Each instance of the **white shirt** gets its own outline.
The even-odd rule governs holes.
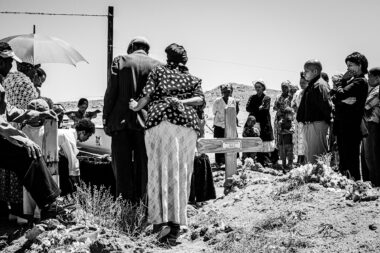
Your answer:
[[[77,148],[77,134],[75,129],[58,129],[58,138],[59,152],[61,153],[68,159],[69,173],[70,176],[80,176],[79,161],[77,158],[79,151]]]
[[[80,176],[79,161],[77,158],[79,151],[77,148],[77,134],[75,129],[58,129],[58,144],[59,152],[63,155],[68,159],[69,175],[72,176]],[[29,138],[41,147],[43,147],[44,126],[34,127],[27,124],[22,130]]]
[[[215,100],[215,101],[212,108],[214,116],[214,126],[225,128],[225,108],[228,106],[234,106],[236,109],[236,101],[233,97],[229,97],[228,99],[228,103],[225,103],[225,102],[222,97],[220,97]]]

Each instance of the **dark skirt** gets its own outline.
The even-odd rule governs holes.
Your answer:
[[[194,165],[194,169],[192,177],[190,193],[189,202],[201,202],[216,198],[216,194],[214,184],[212,172],[210,163],[209,158],[206,154],[202,154],[198,156],[195,156]]]

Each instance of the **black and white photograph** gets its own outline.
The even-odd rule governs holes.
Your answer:
[[[235,0],[139,0],[0,0],[0,252],[11,253],[67,252],[92,253],[122,252],[145,253],[209,252],[214,253],[303,253],[380,252],[380,34],[376,27],[380,22],[380,0]]]

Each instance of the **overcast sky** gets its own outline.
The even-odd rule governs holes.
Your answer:
[[[121,0],[115,1],[85,0],[0,0],[0,11],[15,11],[92,14],[107,14],[108,5],[115,7],[114,28],[114,56],[125,54],[128,43],[134,36],[141,35],[147,37],[151,44],[151,56],[165,62],[164,48],[172,42],[182,44],[188,50],[190,72],[203,79],[203,90],[208,90],[228,81],[251,85],[252,81],[262,77],[270,88],[279,90],[281,81],[288,79],[298,84],[299,73],[305,61],[312,58],[320,59],[324,69],[329,75],[345,71],[344,57],[356,50],[366,55],[371,67],[380,66],[380,34],[377,27],[380,23],[380,1],[374,0],[313,0],[183,0]],[[89,64],[81,63],[76,67],[60,64],[48,64],[42,65],[48,75],[47,80],[42,89],[42,95],[50,97],[55,101],[75,100],[81,97],[94,98],[101,98],[106,88],[107,40],[107,17],[80,17],[0,14],[0,38],[18,34],[32,33],[33,23],[37,28],[37,32],[63,39],[72,45],[88,60]]]

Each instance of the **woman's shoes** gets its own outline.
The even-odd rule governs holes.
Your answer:
[[[178,244],[177,240],[180,234],[180,228],[179,224],[171,223],[173,222],[169,222],[166,224],[161,224],[153,225],[153,232],[157,232],[157,234],[156,239],[161,243],[167,244],[167,245],[171,246],[175,246]]]
[[[161,227],[157,234],[156,238],[159,242],[163,242],[163,239],[164,241],[166,237],[170,234],[171,230],[171,228],[169,226],[165,225]]]

